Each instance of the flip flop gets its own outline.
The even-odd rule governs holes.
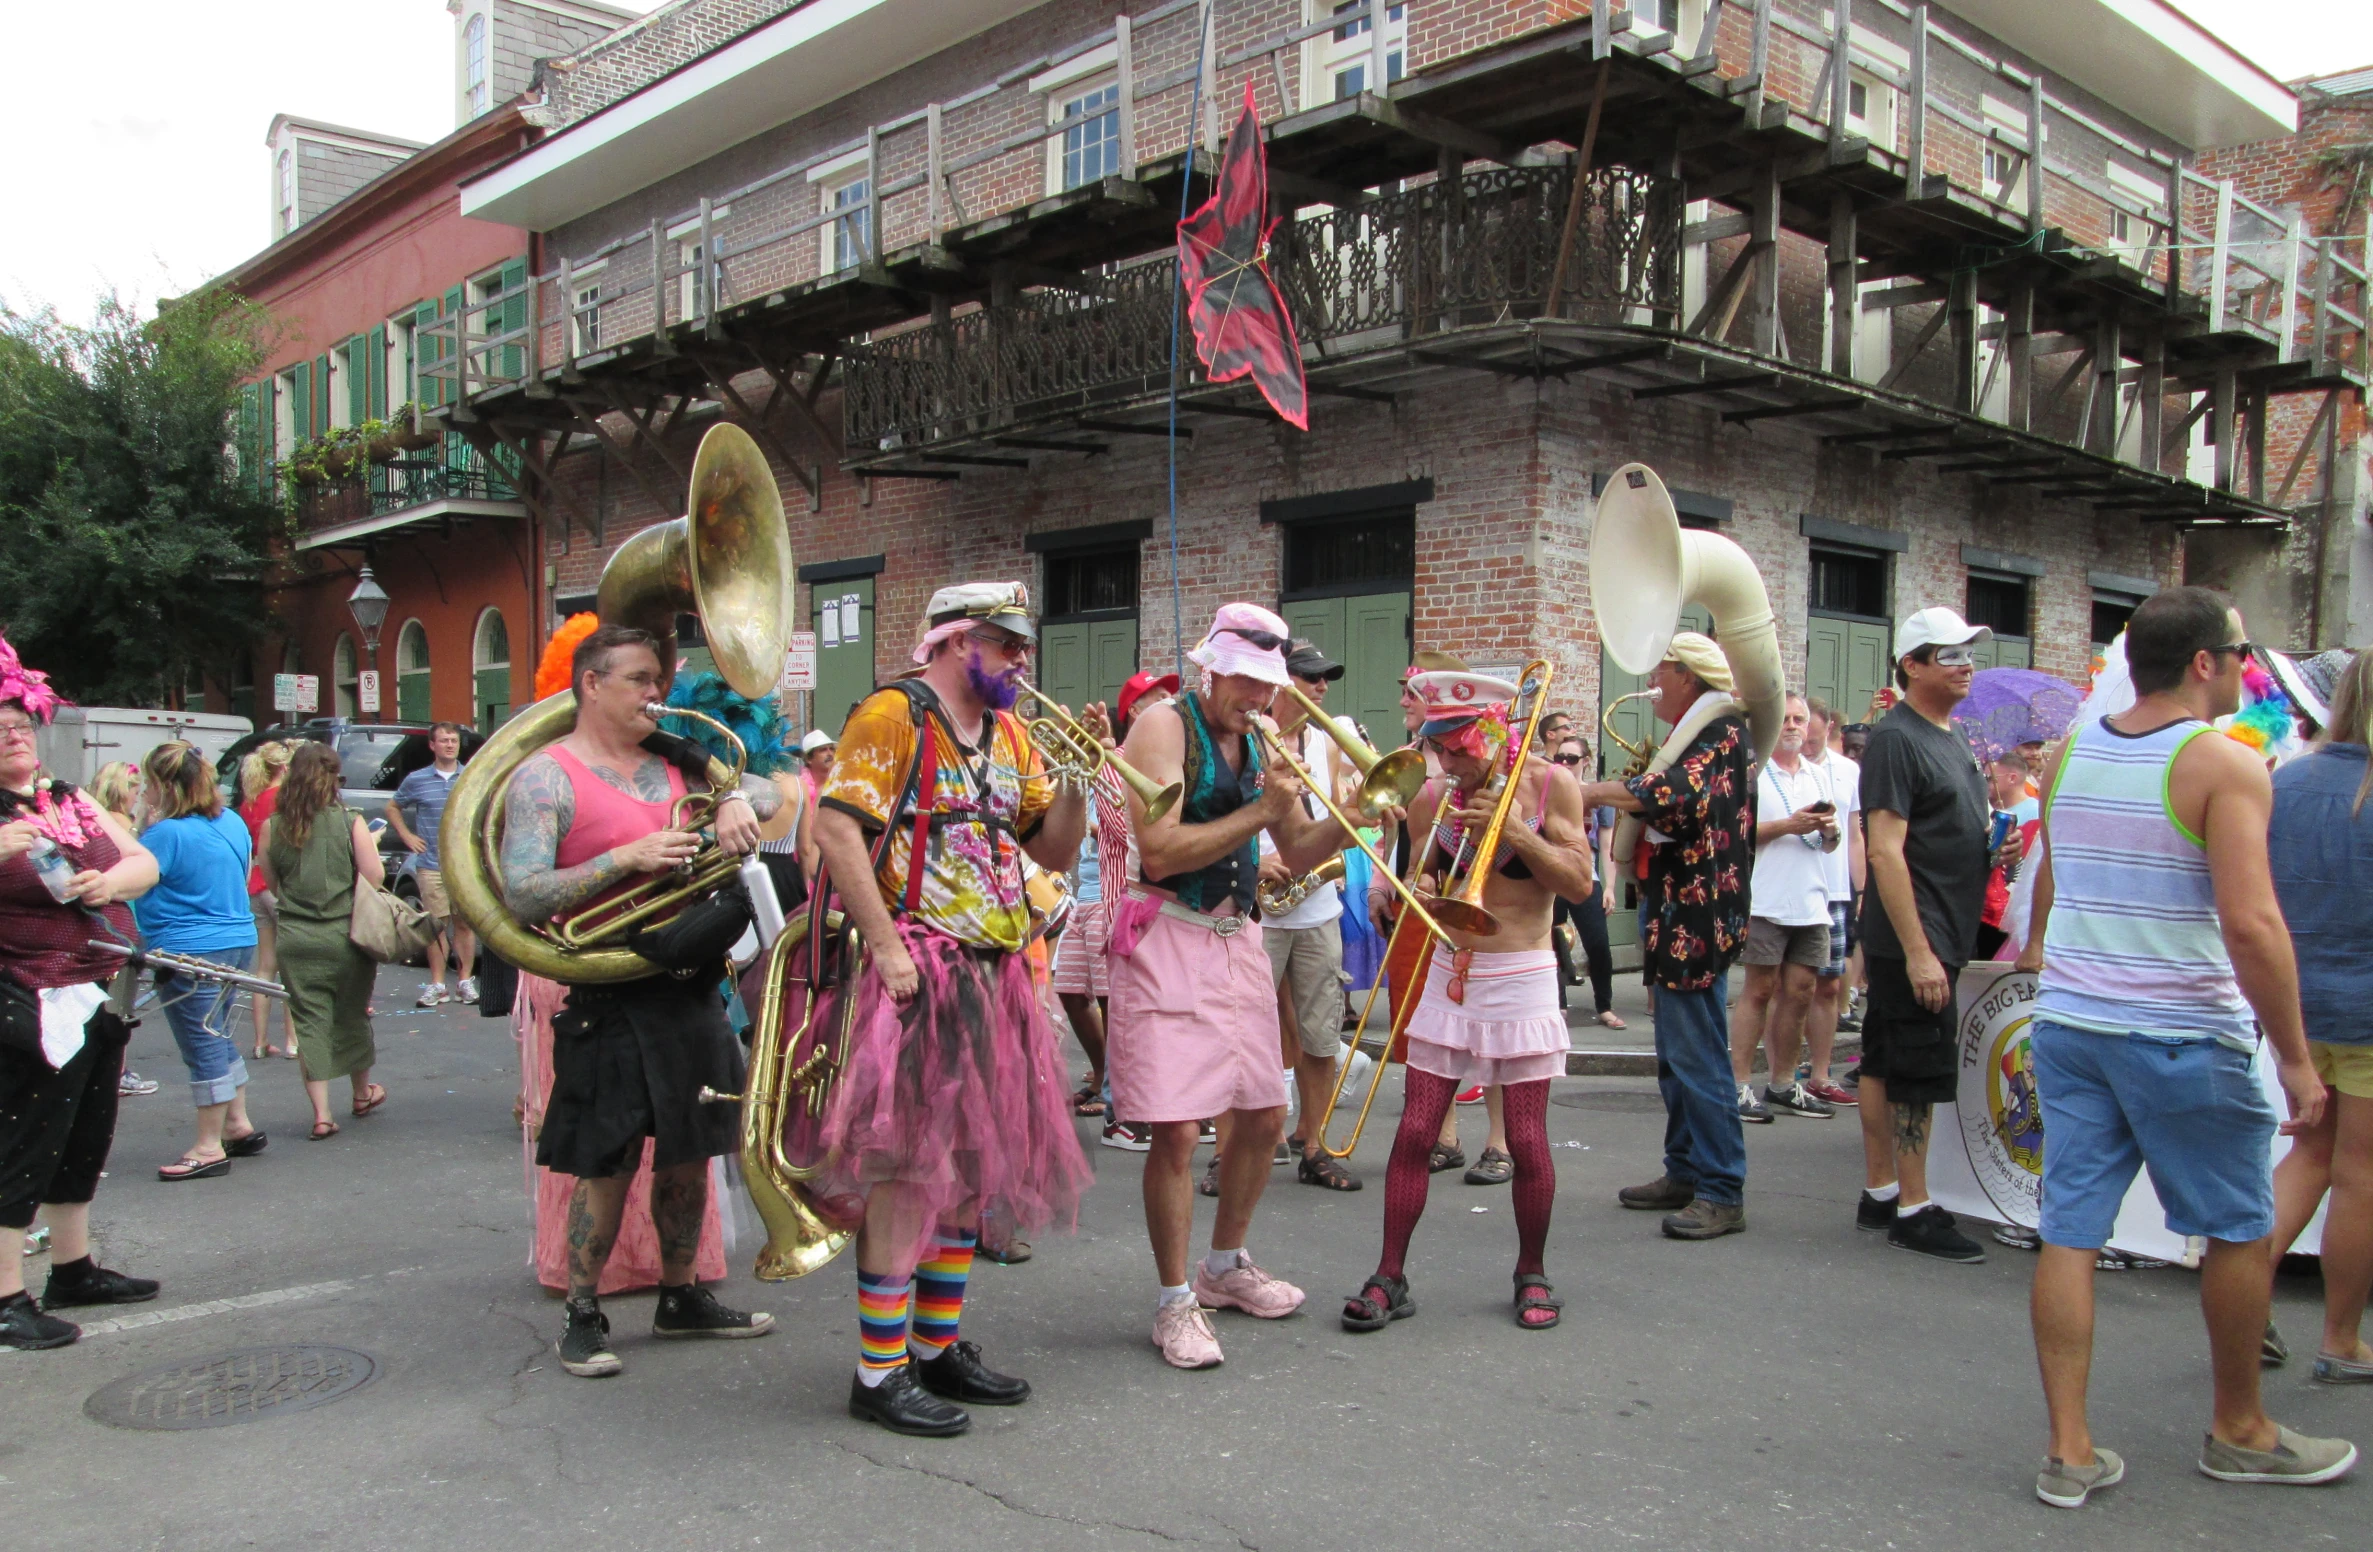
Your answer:
[[[1614,1012],[1611,1010],[1597,1015],[1597,1022],[1602,1026],[1611,1030],[1623,1030],[1628,1028],[1627,1022]]]
[[[339,1134],[340,1129],[334,1121],[322,1120],[313,1123],[308,1140],[316,1141],[325,1140]]]
[[[226,1156],[233,1158],[251,1157],[262,1153],[268,1145],[268,1136],[262,1129],[258,1128],[242,1136],[225,1140]]]
[[[387,1102],[388,1094],[384,1087],[376,1083],[367,1085],[365,1092],[368,1098],[358,1097],[354,1102],[352,1113],[357,1118],[368,1116]]]
[[[231,1160],[228,1155],[212,1160],[201,1160],[193,1154],[186,1154],[172,1163],[159,1167],[157,1173],[161,1180],[172,1182],[221,1177],[230,1173]]]

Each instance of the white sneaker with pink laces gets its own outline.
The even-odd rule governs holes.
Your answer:
[[[1207,1261],[1198,1261],[1192,1291],[1201,1305],[1213,1308],[1233,1308],[1262,1319],[1280,1319],[1295,1312],[1307,1297],[1302,1289],[1268,1275],[1252,1263],[1249,1256],[1239,1251],[1237,1265],[1217,1277],[1211,1275]]]
[[[1225,1359],[1207,1312],[1192,1298],[1163,1304],[1158,1308],[1151,1338],[1169,1364],[1184,1369],[1202,1369],[1220,1365]]]

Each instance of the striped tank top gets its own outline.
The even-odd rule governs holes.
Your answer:
[[[2255,1046],[2256,1022],[2239,989],[2221,934],[2204,843],[2176,819],[2167,796],[2172,762],[2191,739],[2214,732],[2206,723],[2189,718],[2149,733],[2124,736],[2105,722],[2086,726],[2072,738],[2046,802],[2053,890],[2036,1016],[2085,1030],[2220,1040],[2245,1051]]]

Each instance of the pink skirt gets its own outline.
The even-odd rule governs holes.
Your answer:
[[[815,1010],[818,1021],[838,1019],[844,995],[855,1006],[844,1065],[814,1142],[824,1157],[814,1188],[825,1210],[846,1223],[859,1221],[872,1189],[890,1183],[906,1189],[913,1239],[896,1250],[908,1261],[927,1246],[934,1227],[975,1204],[994,1204],[1002,1222],[1025,1234],[1052,1224],[1070,1228],[1091,1175],[1072,1120],[1066,1064],[1025,955],[971,948],[910,920],[898,928],[921,976],[917,994],[902,1007],[887,995],[870,960],[851,988],[828,996]]]
[[[1563,1076],[1572,1040],[1557,1003],[1556,959],[1552,950],[1473,954],[1464,979],[1463,1002],[1450,997],[1455,955],[1437,947],[1421,997],[1407,1027],[1408,1061],[1412,1067],[1462,1084],[1516,1084]]]
[[[1112,987],[1107,1032],[1107,1069],[1119,1118],[1136,1123],[1201,1120],[1236,1110],[1276,1109],[1286,1103],[1277,996],[1260,926],[1247,920],[1232,936],[1157,913],[1147,919],[1129,954],[1112,957]]]
[[[542,1287],[565,1292],[567,1282],[566,1212],[577,1180],[535,1164],[536,1142],[551,1081],[552,1019],[568,988],[522,970],[513,1015],[520,1046],[522,1085],[519,1100],[523,1129],[527,1187],[535,1227],[530,1262]],[[603,1296],[654,1287],[661,1281],[661,1255],[650,1209],[652,1139],[644,1140],[642,1160],[631,1178],[624,1219],[597,1289]],[[723,1216],[725,1178],[721,1160],[711,1161],[709,1198],[695,1255],[694,1276],[705,1283],[722,1280],[726,1274]]]

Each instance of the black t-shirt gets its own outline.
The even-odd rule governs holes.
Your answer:
[[[1885,809],[1906,819],[1904,850],[1922,928],[1932,952],[1947,966],[1963,966],[1972,956],[1983,909],[1989,862],[1987,847],[1992,812],[1984,776],[1968,743],[1956,730],[1936,726],[1907,705],[1898,704],[1874,728],[1862,763],[1861,802],[1865,813]],[[1894,959],[1907,958],[1874,874],[1865,906],[1863,945],[1867,954]]]

